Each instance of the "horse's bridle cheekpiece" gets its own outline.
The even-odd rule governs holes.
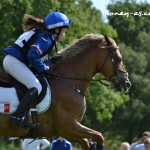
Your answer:
[[[130,82],[127,82],[126,79],[128,77],[128,73],[126,71],[119,69],[119,64],[121,63],[122,59],[122,58],[117,55],[116,50],[120,49],[119,48],[119,46],[115,46],[117,47],[110,48],[112,47],[108,48],[108,55],[111,57],[114,68],[114,73],[111,77],[110,76],[108,80],[109,80],[111,84],[112,82],[112,87],[116,89],[120,88],[119,91],[120,91],[124,90],[122,88],[126,89],[125,90],[129,89],[127,88],[130,87]],[[118,87],[122,84],[126,84],[124,86],[120,87]],[[124,74],[124,77],[123,77],[119,74]],[[108,57],[107,56],[105,61],[106,62]],[[116,84],[113,84],[114,83]]]

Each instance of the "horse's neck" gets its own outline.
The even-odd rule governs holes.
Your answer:
[[[59,65],[57,71],[56,69],[56,74],[68,77],[76,78],[87,79],[91,79],[95,74],[96,69],[97,65],[96,63],[97,59],[96,58],[96,53],[95,55],[94,50],[88,50],[83,53],[79,54],[71,59],[64,63]],[[86,89],[88,85],[89,81],[85,82],[76,80],[73,82],[77,83],[78,81],[78,86],[81,87],[85,88]]]
[[[84,77],[88,78],[92,78],[95,73],[96,65],[97,65],[96,62],[95,58],[96,58],[95,54],[89,50],[90,51],[87,51],[74,57],[66,62],[60,65],[59,68],[59,73],[61,69],[61,73],[74,76],[75,77],[79,77],[84,78]]]

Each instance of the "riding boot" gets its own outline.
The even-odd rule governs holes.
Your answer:
[[[29,127],[34,127],[35,125],[31,123],[28,122],[28,114],[30,109],[35,103],[36,99],[38,96],[38,92],[37,88],[32,88],[30,89],[29,89],[25,96],[22,99],[15,113],[10,116],[11,122],[11,124],[18,126],[21,126],[26,128]]]

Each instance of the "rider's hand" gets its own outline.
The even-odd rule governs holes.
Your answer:
[[[49,66],[47,66],[46,70],[41,73],[41,74],[46,75],[47,75],[51,76],[53,73],[53,65]]]
[[[44,60],[44,63],[48,66],[55,64],[55,63],[61,59],[61,56],[60,55],[56,55],[57,56],[50,57],[48,60]]]

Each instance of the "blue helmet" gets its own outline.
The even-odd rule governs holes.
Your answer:
[[[53,12],[49,13],[46,17],[45,16],[44,23],[47,29],[53,29],[59,27],[69,28],[70,24],[72,23],[72,19],[68,19],[63,13],[57,12]]]

